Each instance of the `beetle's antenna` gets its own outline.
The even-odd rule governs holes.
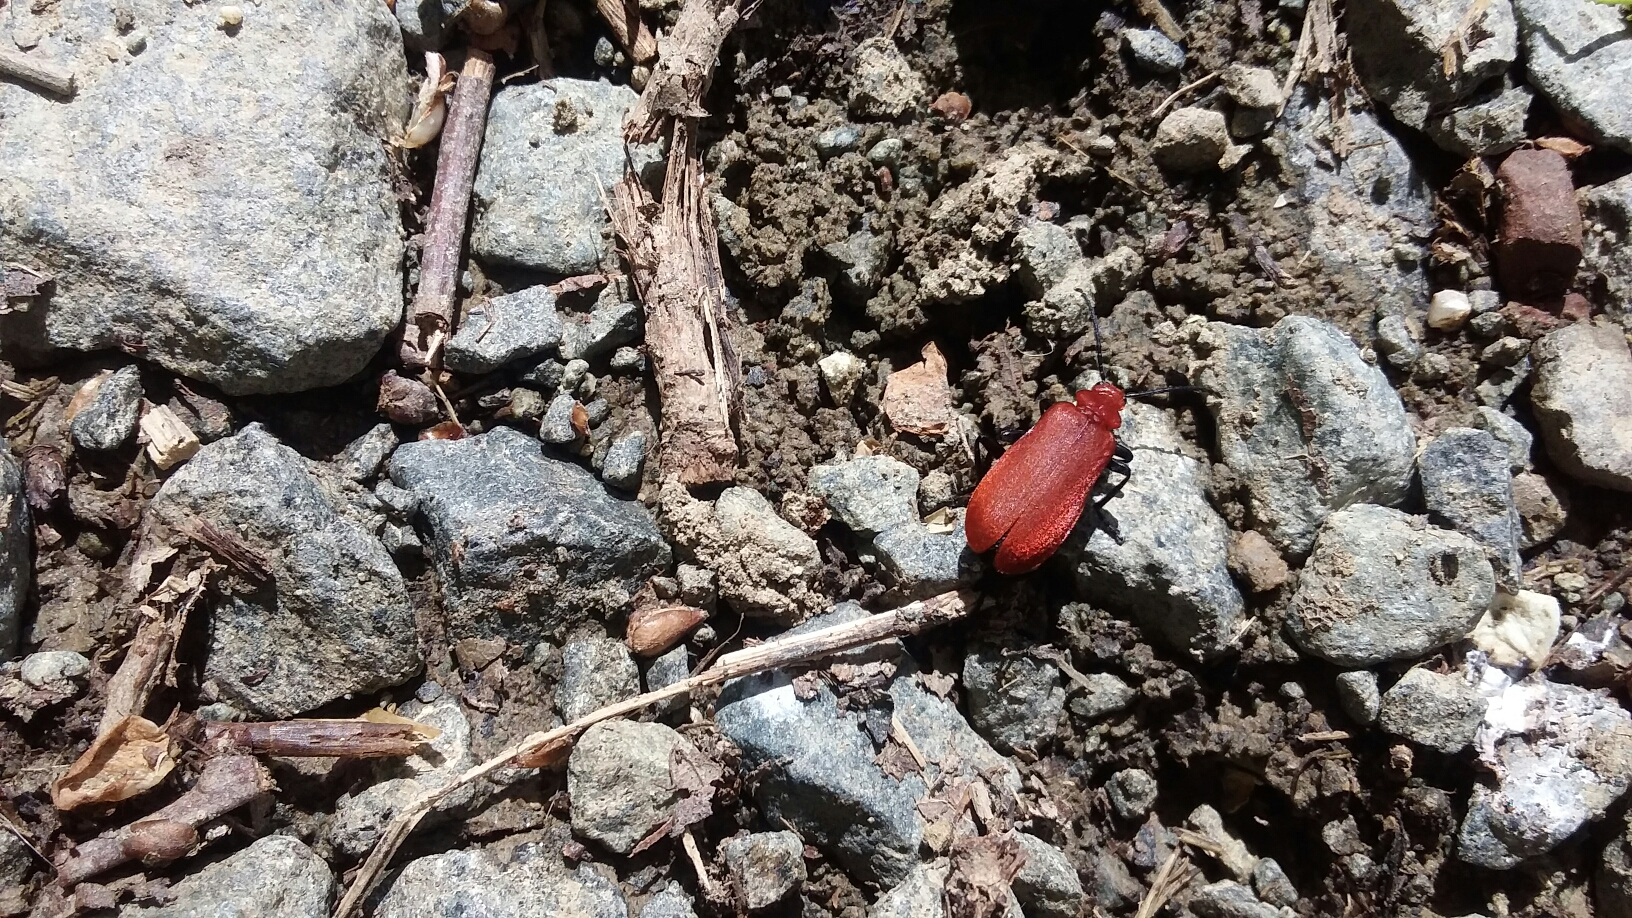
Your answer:
[[[1214,390],[1206,386],[1188,385],[1180,385],[1126,393],[1127,398],[1143,397],[1173,392],[1199,392],[1214,395],[1219,394]]]
[[[1107,381],[1105,370],[1101,335],[1097,315],[1097,310],[1085,292],[1079,289],[1079,293],[1089,308],[1091,323],[1094,336],[1097,371],[1102,381]]]

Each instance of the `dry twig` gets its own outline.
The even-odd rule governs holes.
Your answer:
[[[72,70],[54,63],[0,47],[0,75],[11,77],[62,96],[72,96],[75,90],[75,79]]]
[[[1173,17],[1160,0],[1136,0],[1136,5],[1142,15],[1148,19],[1160,29],[1167,37],[1176,42],[1183,42],[1186,36]]]
[[[596,5],[603,19],[607,22],[617,41],[630,55],[636,64],[650,64],[658,53],[658,43],[652,32],[640,16],[640,5],[634,0],[597,0]]]
[[[495,71],[491,56],[472,47],[456,85],[442,135],[433,192],[422,251],[420,280],[401,347],[403,364],[414,367],[437,366],[440,361],[442,347],[453,328],[455,300],[471,193],[476,172]]]
[[[1165,99],[1154,109],[1149,117],[1152,122],[1158,120],[1166,110],[1182,97],[1194,91],[1204,87],[1221,78],[1222,72],[1216,71],[1179,88]]]
[[[739,453],[731,428],[738,404],[740,366],[727,334],[729,323],[712,209],[706,204],[703,173],[697,150],[697,119],[708,114],[701,106],[721,43],[739,20],[738,0],[688,0],[671,35],[664,38],[661,57],[644,92],[625,120],[625,140],[648,144],[668,132],[671,142],[662,205],[656,203],[636,176],[628,175],[615,187],[610,212],[614,228],[624,244],[633,279],[645,307],[647,344],[660,392],[662,419],[660,463],[664,472],[690,485],[731,481]]]
[[[141,609],[142,620],[119,668],[108,683],[106,705],[97,735],[104,734],[127,716],[142,714],[154,690],[161,684],[174,684],[174,652],[191,610],[201,595],[213,565],[207,564],[182,579],[169,578],[159,591],[172,601],[153,600],[160,608],[145,604]]]
[[[497,770],[517,764],[557,760],[584,730],[599,722],[632,714],[660,701],[684,695],[737,678],[807,662],[875,642],[915,634],[966,616],[972,607],[973,597],[952,591],[865,619],[795,637],[776,640],[721,656],[712,668],[666,687],[600,709],[563,726],[535,733],[423,796],[405,808],[384,828],[374,849],[357,872],[332,918],[348,918],[370,891],[412,829],[446,797],[472,782],[491,777]]]

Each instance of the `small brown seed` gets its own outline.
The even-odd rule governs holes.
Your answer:
[[[958,92],[952,91],[943,94],[932,103],[930,109],[952,124],[959,124],[968,118],[972,110],[972,103],[968,96]]]
[[[197,846],[199,839],[196,829],[187,823],[171,820],[155,819],[136,823],[130,827],[128,834],[120,843],[125,853],[147,866],[156,866],[168,863],[188,854]]]
[[[673,647],[708,616],[703,610],[683,605],[651,606],[636,610],[630,617],[625,641],[633,653],[644,657],[653,657],[661,654]]]

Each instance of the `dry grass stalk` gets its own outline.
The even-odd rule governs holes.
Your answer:
[[[967,616],[974,600],[968,593],[949,592],[865,619],[827,628],[794,638],[784,638],[723,655],[711,668],[667,687],[600,709],[563,726],[533,734],[408,805],[383,829],[375,847],[355,875],[332,918],[349,918],[370,891],[412,829],[447,796],[475,781],[489,778],[501,768],[560,755],[586,728],[603,721],[636,713],[651,705],[738,678],[811,661],[871,643],[918,633]]]
[[[201,725],[201,744],[208,752],[231,751],[255,754],[298,757],[382,758],[406,756],[415,753],[428,737],[413,723],[380,723],[350,719],[306,719],[274,722],[210,722]]]
[[[421,259],[421,277],[402,342],[401,357],[405,365],[417,367],[436,366],[440,361],[442,348],[453,329],[455,303],[464,236],[495,71],[492,59],[487,53],[471,47],[454,91],[443,131]]]
[[[71,70],[54,63],[0,47],[0,75],[5,75],[62,96],[72,96],[75,90],[75,78]]]
[[[730,344],[717,237],[697,149],[697,119],[708,114],[701,106],[721,43],[739,20],[736,0],[688,0],[671,35],[664,38],[661,57],[641,97],[625,121],[625,139],[633,143],[648,143],[668,132],[671,144],[661,206],[632,174],[615,186],[610,211],[646,313],[646,338],[660,392],[662,418],[660,463],[664,472],[689,485],[731,481],[740,454],[732,432],[740,388],[740,364]]]

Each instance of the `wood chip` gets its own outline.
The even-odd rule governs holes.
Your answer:
[[[891,374],[887,379],[883,400],[883,411],[895,430],[926,437],[944,435],[948,429],[954,414],[951,391],[947,381],[947,363],[932,341],[922,349],[923,361]]]
[[[201,442],[195,434],[168,405],[157,405],[148,410],[141,418],[139,428],[145,441],[148,455],[161,471],[166,471],[196,454],[201,446]]]

